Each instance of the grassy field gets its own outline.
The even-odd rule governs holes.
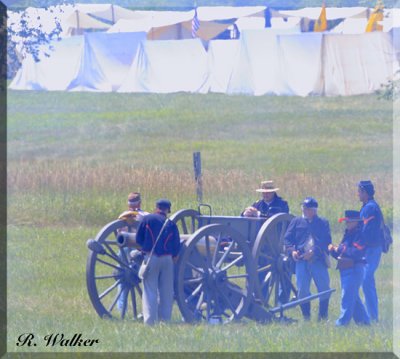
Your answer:
[[[330,219],[334,241],[339,242],[343,227],[336,222],[345,209],[359,208],[355,185],[359,180],[368,178],[376,182],[377,196],[388,222],[392,224],[392,108],[390,102],[379,100],[374,95],[345,98],[301,98],[266,96],[261,97],[177,94],[169,95],[15,92],[8,92],[8,351],[166,351],[325,352],[373,352],[392,351],[392,261],[390,255],[384,257],[377,276],[382,321],[369,328],[335,329],[334,322],[339,313],[340,287],[338,272],[331,270],[332,287],[338,289],[331,301],[330,322],[321,324],[314,320],[310,323],[299,322],[288,326],[277,323],[263,326],[249,321],[225,326],[183,325],[176,308],[172,324],[148,328],[128,320],[120,322],[99,319],[90,304],[85,283],[86,240],[96,235],[100,228],[125,210],[127,192],[141,190],[145,209],[151,210],[156,197],[169,197],[173,203],[173,210],[196,207],[191,152],[201,150],[204,170],[204,201],[211,204],[216,214],[236,215],[257,197],[255,190],[263,179],[274,179],[295,215],[300,213],[299,200],[311,194],[320,201],[320,214]],[[69,348],[20,348],[14,345],[19,334],[29,332],[42,336],[51,333],[83,333],[86,337],[100,338],[100,344],[91,349]],[[290,316],[300,319],[299,309],[289,311]]]

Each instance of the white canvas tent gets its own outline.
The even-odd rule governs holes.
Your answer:
[[[283,71],[281,67],[281,60],[279,52],[278,33],[270,28],[261,30],[249,30],[242,32],[240,42],[240,50],[238,60],[235,64],[227,92],[232,94],[241,93],[252,95],[272,94],[285,95],[291,94],[284,81]]]
[[[368,8],[364,7],[326,7],[326,14],[327,20],[332,20],[350,18],[367,18],[369,12]],[[295,10],[280,10],[279,13],[281,16],[290,17],[295,17],[306,18],[312,20],[317,20],[321,13],[321,7],[308,7],[303,9]]]
[[[184,11],[180,12],[164,11],[149,11],[145,12],[138,12],[142,18],[137,20],[127,20],[121,19],[107,31],[111,33],[120,32],[133,32],[142,31],[147,33],[147,39],[152,40],[169,40],[188,39],[192,38],[191,29],[191,21],[194,15],[194,11]]]
[[[27,56],[23,62],[21,67],[8,88],[18,90],[33,90],[64,91],[68,89],[70,83],[78,74],[83,46],[83,36],[77,36],[68,38],[52,43],[53,51],[51,51],[49,57],[41,56],[40,61],[36,63],[32,56]]]
[[[396,71],[397,66],[394,60],[394,52],[390,34],[382,32],[373,32],[357,35],[349,35],[327,34],[324,37],[324,61],[323,66],[324,90],[324,94],[331,96],[341,95],[344,96],[371,93],[381,88],[381,85],[387,83],[387,81],[393,77],[393,71]]]
[[[126,81],[122,85],[118,91],[121,92],[141,92],[164,93],[170,93],[183,91],[188,92],[197,92],[204,93],[208,91],[208,77],[207,54],[200,40],[198,39],[188,40],[150,41],[141,43],[134,61],[126,77]]]
[[[77,35],[82,35],[85,31],[90,30],[102,30],[104,31],[110,28],[110,25],[104,22],[98,20],[77,9],[75,9],[66,20],[63,30],[64,30],[64,36]]]
[[[367,27],[368,19],[366,18],[346,18],[330,31],[330,33],[351,34],[360,34],[365,33],[366,27]]]
[[[239,40],[232,40],[228,41],[224,40],[212,40],[209,44],[208,50],[209,72],[209,84],[210,92],[226,93],[232,73],[234,65],[238,59],[239,51]]]
[[[119,33],[115,34],[101,33],[91,33],[85,34],[85,43],[83,52],[80,63],[80,69],[78,75],[71,83],[68,88],[76,90],[113,91],[117,89],[125,79],[137,51],[140,42],[145,40],[146,33],[142,32],[140,33]]]
[[[91,15],[101,20],[114,24],[121,19],[141,19],[145,17],[135,11],[129,10],[117,5],[111,4],[76,4],[76,9],[83,13]]]
[[[280,65],[282,69],[282,76],[288,90],[289,94],[300,96],[305,96],[318,94],[322,93],[323,86],[321,53],[322,41],[323,37],[321,33],[303,33],[305,34],[282,35],[278,35],[278,41],[280,61]]]

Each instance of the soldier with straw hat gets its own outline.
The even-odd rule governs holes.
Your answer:
[[[289,208],[288,203],[275,193],[280,189],[274,185],[274,181],[269,180],[261,182],[261,188],[257,189],[256,192],[262,193],[262,199],[256,202],[251,206],[246,208],[241,215],[247,217],[269,217],[277,213],[289,213]]]

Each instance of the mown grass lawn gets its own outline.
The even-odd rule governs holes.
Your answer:
[[[85,284],[86,239],[94,237],[103,225],[116,218],[125,208],[127,192],[139,189],[143,195],[145,209],[151,210],[155,199],[166,196],[173,201],[173,210],[196,207],[196,201],[192,171],[192,151],[201,151],[204,171],[204,200],[212,205],[216,214],[236,215],[258,197],[254,191],[263,179],[274,179],[296,216],[300,213],[299,201],[307,195],[314,195],[320,201],[320,214],[330,219],[334,241],[339,242],[343,227],[336,222],[345,209],[359,208],[355,185],[359,180],[370,178],[376,183],[377,196],[388,222],[392,223],[392,105],[372,95],[343,98],[305,98],[264,96],[260,97],[180,94],[169,95],[21,92],[9,91],[8,100],[8,351],[163,351],[330,352],[373,352],[392,351],[392,255],[385,255],[377,276],[381,315],[381,322],[369,328],[334,328],[334,321],[339,314],[340,288],[338,273],[331,269],[332,286],[338,291],[332,297],[329,323],[317,323],[315,319],[310,323],[260,325],[253,322],[216,326],[183,324],[176,308],[172,324],[146,328],[140,322],[100,320],[91,306]],[[101,340],[95,348],[47,348],[39,344],[34,348],[18,348],[15,344],[17,336],[23,332],[32,332],[41,337],[52,332],[70,335],[76,332]],[[301,320],[299,309],[292,309],[288,315]]]

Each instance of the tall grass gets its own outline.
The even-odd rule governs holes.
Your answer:
[[[390,103],[378,100],[374,95],[345,98],[302,98],[175,94],[171,95],[150,95],[38,92],[11,92],[8,97],[8,339],[9,351],[22,350],[14,345],[19,332],[35,332],[42,336],[52,332],[79,333],[101,338],[101,345],[92,350],[106,351],[392,351],[391,279],[392,263],[390,256],[385,256],[377,279],[381,302],[381,322],[370,328],[335,329],[332,323],[339,313],[339,279],[336,271],[331,270],[332,286],[338,290],[332,297],[330,323],[299,323],[289,326],[274,324],[263,326],[252,322],[212,327],[205,325],[183,325],[176,307],[172,326],[161,325],[154,328],[144,328],[140,323],[107,321],[97,318],[86,293],[85,280],[86,239],[94,237],[101,227],[117,217],[126,207],[126,195],[133,190],[141,190],[144,209],[151,210],[158,197],[170,197],[174,210],[197,207],[192,169],[192,151],[202,151],[204,201],[211,204],[215,214],[236,215],[259,197],[255,190],[263,179],[273,179],[281,189],[280,194],[288,201],[293,214],[300,214],[299,202],[306,196],[315,196],[320,204],[320,214],[330,220],[335,243],[340,240],[343,228],[337,221],[345,209],[359,208],[356,183],[361,179],[372,179],[376,185],[377,198],[389,223],[392,222],[392,111]],[[38,347],[28,350],[61,351],[67,349]],[[299,310],[294,308],[289,315],[300,319]]]

